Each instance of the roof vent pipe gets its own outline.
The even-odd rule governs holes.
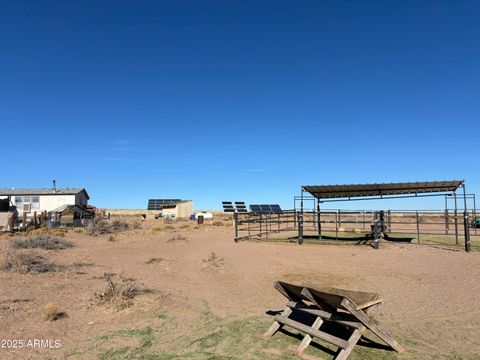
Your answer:
[[[56,193],[56,181],[54,178],[53,183],[53,192]]]

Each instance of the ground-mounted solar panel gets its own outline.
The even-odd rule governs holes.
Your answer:
[[[180,199],[149,199],[147,209],[150,210],[161,210],[165,207],[171,207],[177,204],[182,202],[182,200]]]
[[[232,202],[228,201],[223,201],[222,204],[224,212],[235,212],[235,210],[233,206]]]
[[[235,205],[237,212],[241,213],[245,213],[248,212],[247,208],[245,204],[245,202],[237,201],[236,200]]]
[[[281,213],[282,213],[282,210],[278,204],[261,204],[259,205],[250,205],[250,211],[254,213],[270,214]]]
[[[250,211],[253,213],[261,213],[262,211],[260,207],[260,205],[250,205]]]
[[[281,208],[278,204],[272,204],[274,205],[270,205],[271,209],[273,213],[281,213],[283,212]]]

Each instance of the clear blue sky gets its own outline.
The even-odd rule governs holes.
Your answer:
[[[0,115],[3,155],[0,187],[49,187],[53,178],[62,187],[85,187],[91,195],[91,204],[104,207],[144,208],[148,198],[193,198],[196,208],[219,208],[222,200],[242,200],[248,203],[278,203],[289,208],[301,185],[455,179],[466,179],[468,191],[480,192],[479,169],[480,107],[480,2],[472,1],[129,1],[2,1],[0,16]],[[416,202],[411,206],[441,208],[441,199]]]

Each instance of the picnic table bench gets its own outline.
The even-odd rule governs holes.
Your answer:
[[[282,326],[287,325],[306,334],[294,352],[296,356],[301,356],[312,340],[317,338],[338,347],[335,360],[341,360],[346,359],[367,329],[371,331],[394,350],[400,353],[404,351],[403,347],[374,319],[382,304],[383,300],[378,294],[333,288],[315,288],[296,285],[280,281],[276,281],[274,287],[289,300],[280,314],[274,316],[274,322],[263,336],[266,340],[274,335]],[[350,332],[348,339],[342,338],[321,329],[323,322],[332,322],[338,324]],[[316,318],[313,323],[309,325],[292,318],[292,314],[299,311],[312,315]]]

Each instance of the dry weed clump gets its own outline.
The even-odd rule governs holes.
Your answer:
[[[28,236],[49,235],[56,237],[64,237],[65,235],[68,231],[68,229],[58,228],[51,228],[43,227],[41,228],[32,230],[27,233],[27,237]]]
[[[43,307],[43,317],[45,321],[54,321],[59,320],[59,319],[68,317],[67,313],[59,310],[60,309],[58,305],[53,303],[49,303]]]
[[[50,235],[36,235],[23,238],[16,238],[11,240],[10,243],[13,248],[20,249],[24,249],[39,248],[47,250],[62,250],[68,248],[73,247],[73,243],[69,241],[62,238],[54,237]]]
[[[133,221],[132,225],[132,229],[134,230],[138,230],[142,229],[142,223],[140,221],[136,220],[134,221]]]
[[[0,270],[6,272],[29,273],[38,273],[53,272],[58,270],[58,267],[56,266],[46,258],[31,250],[21,251],[9,250],[0,264]]]
[[[179,235],[174,235],[170,237],[167,241],[168,242],[186,241],[189,239],[185,236],[178,234]]]
[[[150,290],[142,288],[135,283],[132,279],[124,279],[118,274],[104,274],[104,279],[106,284],[104,288],[95,292],[95,297],[99,304],[109,306],[118,311],[119,311],[131,306],[135,297],[141,294],[151,292]]]
[[[203,258],[203,262],[209,267],[214,268],[219,268],[223,266],[224,264],[224,258],[219,257],[215,252],[211,252],[211,253],[208,258],[204,259]]]
[[[127,231],[129,227],[128,223],[122,220],[115,220],[111,221],[101,220],[96,220],[91,222],[88,228],[89,235],[102,235],[122,232]]]
[[[151,258],[144,263],[147,264],[153,264],[160,263],[165,260],[167,259],[160,257],[154,257],[156,258]]]
[[[211,225],[216,226],[224,226],[226,225],[223,221],[219,220],[214,220],[216,221],[212,221]]]

